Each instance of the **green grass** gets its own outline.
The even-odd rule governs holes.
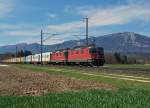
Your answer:
[[[94,90],[81,92],[72,92],[57,94],[50,94],[45,96],[35,97],[5,97],[0,97],[0,108],[149,108],[150,106],[150,91],[142,90],[144,91],[136,90],[121,90],[116,91]]]
[[[109,64],[105,65],[108,66],[112,68],[121,68],[134,69],[134,68],[141,69],[150,69],[150,65],[148,64]]]
[[[29,96],[22,96],[24,97],[18,96],[0,96],[0,108],[150,108],[150,83],[141,83],[137,82],[120,80],[109,78],[100,77],[84,75],[80,72],[76,72],[76,70],[64,68],[62,67],[58,68],[54,67],[44,67],[29,65],[12,65],[17,67],[20,68],[32,70],[36,72],[46,72],[50,74],[63,75],[68,77],[72,77],[84,80],[92,80],[104,83],[111,84],[118,88],[117,90],[109,90],[111,91],[105,90],[92,90],[77,92],[56,93],[46,94],[48,95],[42,96],[35,96],[37,97]]]
[[[64,68],[63,67],[57,68],[59,67],[55,68],[57,67],[43,67],[31,65],[17,65],[17,67],[25,69],[29,69],[36,72],[48,72],[50,74],[63,75],[68,77],[72,77],[84,80],[91,80],[98,81],[104,83],[110,84],[116,86],[118,88],[136,88],[140,89],[138,88],[144,89],[142,88],[149,89],[150,89],[150,83],[145,83],[130,81],[123,80],[111,78],[108,78],[100,76],[95,76],[83,75],[83,72],[80,72],[79,69],[77,73],[77,70]]]

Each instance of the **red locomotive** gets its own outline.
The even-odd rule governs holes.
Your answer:
[[[104,64],[104,51],[102,47],[88,46],[90,47],[83,47],[71,49],[66,50],[57,52],[52,52],[51,56],[50,57],[50,61],[51,63],[62,64],[73,64],[88,65],[103,66]]]

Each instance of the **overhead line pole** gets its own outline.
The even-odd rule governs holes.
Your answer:
[[[41,66],[43,66],[43,54],[42,56],[43,52],[43,31],[41,29]]]
[[[86,44],[88,47],[89,43],[88,41],[88,37],[89,33],[88,35],[89,30],[89,26],[88,22],[89,24],[88,18],[84,18],[86,22]]]
[[[16,64],[17,62],[17,57],[18,47],[16,45],[16,56],[15,54],[16,58]]]
[[[61,34],[56,34],[46,33],[42,31],[44,30],[41,30],[41,59],[40,57],[41,61],[41,66],[43,66],[43,41],[46,41],[44,40],[43,39],[43,35],[46,34],[51,34],[53,36],[59,35]]]
[[[24,60],[26,61],[26,50],[24,46],[23,48],[23,52]],[[25,63],[26,63],[27,62],[25,62]]]

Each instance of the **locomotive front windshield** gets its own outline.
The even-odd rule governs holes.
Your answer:
[[[102,54],[104,54],[104,49],[102,47],[98,47],[97,49],[97,53]]]
[[[104,54],[104,52],[103,48],[99,47],[97,48],[91,48],[90,51],[91,54]]]

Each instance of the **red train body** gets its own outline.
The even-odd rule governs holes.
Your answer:
[[[76,64],[87,65],[85,64],[100,66],[104,64],[104,52],[103,48],[99,47],[83,47],[79,48],[71,49],[68,50],[56,52],[53,52],[51,55],[50,61],[54,63],[58,63],[62,64],[60,63],[69,64]]]

